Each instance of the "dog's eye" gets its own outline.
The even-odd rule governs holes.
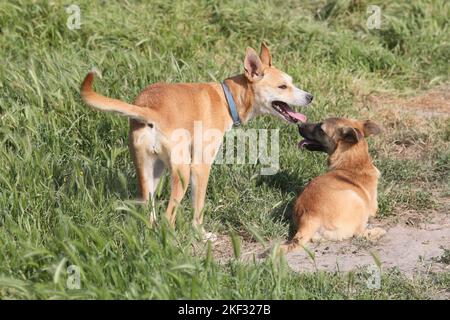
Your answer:
[[[284,89],[288,88],[287,87],[286,85],[281,85],[277,88]]]

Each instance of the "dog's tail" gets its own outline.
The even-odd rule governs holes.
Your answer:
[[[288,253],[295,250],[299,249],[305,246],[305,244],[311,239],[308,239],[302,236],[298,233],[294,236],[294,238],[290,240],[285,242],[285,243],[280,245],[280,250],[284,253]]]
[[[121,100],[109,98],[95,92],[92,87],[95,75],[101,77],[99,71],[94,67],[86,76],[81,86],[81,96],[84,102],[90,106],[98,110],[108,112],[115,112],[128,117],[142,121],[146,123],[151,120],[152,121],[156,120],[154,112],[148,108],[144,108],[121,101]]]
[[[299,230],[296,233],[293,238],[280,246],[280,250],[285,253],[287,253],[301,248],[305,248],[305,246],[312,238],[320,226],[320,222],[316,219],[304,219],[301,223]]]

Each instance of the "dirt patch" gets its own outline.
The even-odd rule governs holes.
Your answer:
[[[311,243],[307,246],[310,253],[302,249],[290,253],[286,255],[287,264],[295,271],[302,272],[311,272],[317,270],[335,272],[346,272],[376,265],[375,259],[379,260],[382,270],[386,271],[394,268],[408,277],[435,272],[450,272],[450,264],[446,263],[447,259],[441,259],[450,253],[450,214],[433,212],[432,217],[416,216],[413,227],[408,217],[394,224],[389,220],[377,221],[370,227],[384,227],[387,231],[386,235],[376,242],[372,242],[359,238],[353,238],[349,240],[339,242],[325,241],[318,243]],[[217,261],[224,263],[234,258],[233,247],[229,236],[221,235],[213,245],[213,255]],[[262,261],[266,249],[261,244],[249,241],[241,241],[242,248],[241,261]],[[313,253],[314,259],[309,255]]]
[[[421,93],[411,97],[399,97],[392,94],[372,94],[367,97],[368,101],[376,106],[383,106],[387,105],[394,106],[398,109],[407,111],[408,109],[416,112],[417,114],[427,116],[442,116],[446,117],[450,116],[450,85],[446,84]]]
[[[377,223],[372,226],[379,226],[387,228],[387,234],[377,242],[373,243],[357,238],[341,242],[326,242],[309,245],[309,250],[314,253],[314,261],[304,249],[287,255],[287,260],[292,269],[298,271],[309,271],[320,270],[345,272],[376,264],[374,256],[378,259],[383,270],[395,268],[410,277],[420,273],[450,271],[450,265],[440,262],[440,257],[444,255],[445,249],[450,250],[450,216],[446,214],[437,214],[431,221],[419,224],[418,228],[400,224],[390,227],[385,227],[385,224]]]
[[[400,97],[391,93],[375,93],[365,94],[357,90],[358,96],[356,100],[362,118],[372,119],[380,124],[382,128],[382,134],[374,140],[375,148],[380,156],[398,159],[407,159],[420,160],[428,158],[433,154],[433,150],[445,147],[448,143],[439,138],[448,126],[450,119],[450,85],[446,84],[421,93],[415,96]]]
[[[235,256],[231,239],[228,235],[218,235],[217,240],[213,243],[212,250],[215,259],[219,262],[225,263],[231,259]],[[241,254],[241,259],[245,261],[252,260],[253,256],[257,256],[264,250],[262,245],[256,242],[246,240],[240,238]]]

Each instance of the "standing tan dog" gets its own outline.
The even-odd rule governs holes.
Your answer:
[[[240,122],[244,124],[257,115],[268,114],[277,116],[289,122],[306,121],[306,117],[292,110],[289,105],[304,106],[312,102],[312,95],[294,86],[290,76],[274,67],[269,49],[262,43],[260,56],[251,48],[247,48],[244,63],[244,73],[227,79],[222,83],[207,83],[153,84],[141,92],[132,104],[103,96],[93,91],[92,86],[95,72],[89,72],[81,86],[81,95],[85,103],[101,111],[116,112],[130,118],[129,146],[137,172],[140,194],[143,201],[154,200],[155,190],[165,167],[169,169],[171,176],[171,194],[166,213],[167,220],[174,226],[177,207],[184,196],[189,180],[191,184],[195,226],[201,226],[203,219],[202,211],[212,161],[184,161],[192,158],[197,151],[192,140],[188,140],[189,148],[187,157],[178,155],[180,142],[179,132],[187,132],[191,138],[194,134],[194,124],[200,122],[204,130],[214,130],[218,134],[207,143],[213,160],[219,149],[224,133],[232,128],[233,124]],[[154,208],[149,219],[153,222],[156,218]]]
[[[323,238],[329,240],[342,240],[356,235],[361,236],[374,240],[385,234],[384,230],[380,228],[367,229],[368,218],[376,215],[377,209],[377,184],[380,173],[372,163],[368,150],[368,144],[364,138],[379,133],[380,129],[376,124],[370,121],[362,121],[337,118],[329,118],[322,123],[299,125],[300,135],[306,139],[299,143],[299,147],[314,151],[326,152],[329,156],[328,160],[329,168],[328,172],[312,180],[306,187],[296,201],[293,216],[298,229],[292,240],[281,246],[283,252],[288,252],[306,244],[310,239],[314,241]]]

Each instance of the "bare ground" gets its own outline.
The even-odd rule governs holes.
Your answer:
[[[287,264],[295,271],[313,271],[317,270],[346,272],[377,264],[376,258],[381,265],[382,270],[396,269],[408,277],[435,272],[450,272],[450,263],[442,258],[446,255],[445,249],[450,251],[450,213],[443,213],[434,211],[424,216],[414,212],[403,216],[401,221],[393,221],[393,219],[375,220],[370,227],[384,227],[387,231],[386,235],[376,242],[371,242],[361,238],[354,238],[339,242],[325,241],[318,243],[310,243],[307,248],[309,252],[301,249],[286,255]],[[233,250],[230,238],[222,234],[213,245],[213,252],[216,259],[225,262],[233,258]],[[242,259],[248,261],[253,259],[260,260],[266,249],[259,243],[247,241],[243,241],[242,246],[243,250]],[[269,246],[273,246],[273,241]]]
[[[396,268],[408,277],[424,273],[433,272],[450,271],[450,265],[442,262],[440,258],[444,255],[444,249],[450,249],[450,216],[446,214],[436,214],[415,227],[404,224],[399,224],[386,228],[384,223],[374,223],[373,226],[381,226],[387,229],[387,234],[374,244],[363,239],[355,238],[341,242],[327,242],[316,244],[312,244],[308,247],[314,254],[314,261],[304,249],[287,255],[288,264],[296,271],[313,271],[317,269],[329,271],[349,271],[365,266],[376,265],[375,259],[379,260],[383,270]]]
[[[418,116],[439,117],[450,117],[450,85],[446,84],[434,88],[410,97],[398,97],[392,94],[373,94],[366,96],[368,98],[368,102],[379,108],[382,105],[392,106],[401,111],[414,111]]]

